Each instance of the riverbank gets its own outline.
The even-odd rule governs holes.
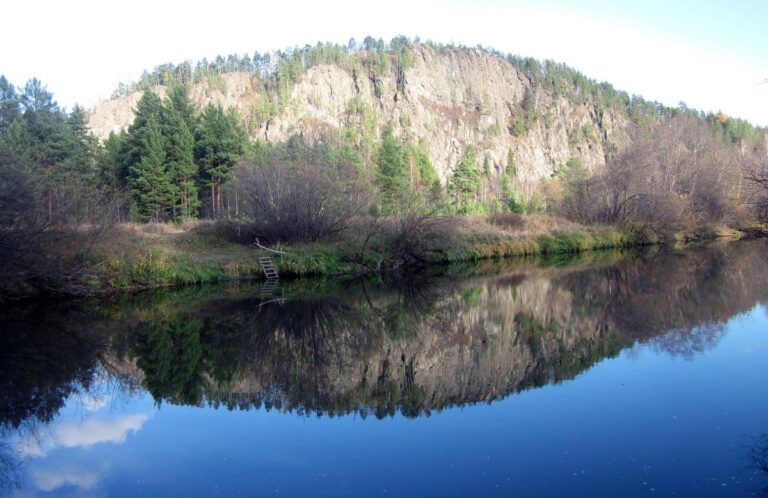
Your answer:
[[[74,293],[81,294],[96,294],[121,290],[138,290],[155,287],[192,284],[235,279],[262,279],[262,272],[257,259],[261,256],[272,256],[282,278],[366,273],[376,269],[386,257],[386,248],[363,244],[358,237],[347,236],[331,243],[296,245],[282,248],[287,254],[283,257],[268,253],[251,244],[252,238],[231,225],[209,222],[196,222],[181,226],[165,224],[124,224],[116,227],[97,244],[89,258],[90,268]],[[576,253],[595,250],[624,248],[660,244],[680,246],[693,241],[720,239],[738,239],[754,233],[726,227],[715,227],[671,233],[661,236],[645,227],[585,226],[546,215],[530,215],[499,222],[487,217],[457,217],[443,221],[450,230],[450,236],[425,247],[419,262],[420,266],[434,264],[493,259]]]

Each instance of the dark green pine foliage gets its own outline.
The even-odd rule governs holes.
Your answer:
[[[69,155],[65,163],[65,167],[74,175],[89,186],[95,186],[98,182],[98,177],[96,165],[96,154],[98,147],[97,139],[88,132],[87,121],[87,116],[84,110],[79,105],[75,105],[67,119],[67,125],[71,132],[69,136],[71,143],[71,147]]]
[[[21,109],[23,110],[23,119],[28,139],[28,154],[36,175],[39,175],[49,221],[53,219],[53,214],[57,207],[67,203],[71,196],[66,193],[75,179],[65,165],[72,155],[74,140],[71,129],[67,124],[67,116],[53,99],[52,95],[40,81],[34,78],[26,83],[20,96]]]
[[[429,158],[428,154],[423,146],[418,145],[410,147],[410,154],[414,161],[418,170],[419,186],[422,192],[429,195],[434,199],[438,197],[441,190],[441,186],[439,176]]]
[[[187,87],[183,85],[175,85],[170,90],[164,104],[164,133],[167,139],[166,158],[173,186],[177,195],[174,208],[174,218],[186,219],[196,217],[199,211],[200,203],[197,183],[198,167],[194,159],[195,142],[193,132],[197,125],[197,117],[195,109],[189,99]]]
[[[30,139],[23,120],[18,117],[0,131],[0,227],[21,230],[27,229],[31,226],[36,226],[39,219],[47,219],[43,212],[44,200],[40,186],[41,180],[31,161]],[[7,241],[3,240],[1,244],[3,249],[0,253],[0,263],[9,256]]]
[[[234,176],[234,167],[236,163],[244,154],[247,142],[247,134],[234,109],[225,112],[222,107],[209,104],[203,112],[196,133],[196,158],[202,180],[205,186],[209,189],[210,197],[209,213],[214,218],[221,215],[223,210],[222,193],[222,186]]]
[[[140,221],[162,221],[168,218],[175,198],[170,176],[165,164],[165,141],[160,126],[155,119],[149,119],[142,129],[141,160],[131,167],[128,179],[128,185],[133,201],[131,216]]]
[[[147,91],[142,97],[137,104],[135,119],[128,129],[115,134],[111,133],[104,143],[104,148],[100,162],[100,174],[102,183],[109,187],[127,191],[131,198],[135,198],[128,184],[128,179],[132,168],[141,161],[144,149],[146,127],[149,121],[161,122],[162,102],[154,93]]]
[[[101,184],[115,191],[119,190],[124,191],[127,186],[127,181],[130,165],[128,161],[130,154],[129,150],[130,144],[130,135],[124,130],[117,133],[111,132],[104,142],[99,161],[99,174]]]
[[[476,149],[472,146],[468,146],[457,166],[450,180],[448,187],[449,192],[453,197],[455,203],[459,209],[459,212],[466,213],[468,206],[474,201],[480,185],[481,179],[481,173],[476,164]]]
[[[7,129],[13,122],[21,116],[19,101],[19,96],[14,85],[11,84],[5,77],[0,75],[0,133]]]
[[[382,210],[388,214],[394,212],[398,206],[398,202],[409,190],[411,185],[408,164],[408,152],[402,142],[395,137],[391,125],[385,132],[382,142],[374,158],[378,168],[377,174],[382,203]]]
[[[23,180],[24,185],[8,189],[9,193],[17,190],[18,196],[35,200],[34,208],[29,210],[23,215],[45,221],[45,225],[82,222],[91,223],[95,203],[99,197],[96,167],[97,141],[88,134],[85,112],[77,105],[69,115],[54,101],[52,95],[38,79],[30,79],[20,91],[0,75],[0,140],[3,144],[4,172],[15,176],[5,187]]]
[[[512,148],[508,149],[506,166],[505,170],[505,174],[506,174],[513,178],[516,176],[516,167],[515,156]]]
[[[187,86],[181,85],[174,85],[169,91],[166,99],[165,106],[167,108],[174,108],[181,116],[181,117],[190,131],[194,130],[197,125],[197,113],[195,107],[189,99]]]
[[[198,169],[194,161],[194,138],[183,116],[169,100],[164,110],[164,118],[163,129],[165,138],[166,152],[165,157],[167,169],[175,198],[173,202],[172,213],[174,219],[187,219],[196,217],[200,206],[197,187],[195,181]]]
[[[514,153],[510,147],[507,154],[506,168],[500,178],[500,184],[501,198],[504,210],[519,214],[524,213],[524,206],[512,186],[512,181],[516,176],[517,173]]]
[[[129,167],[141,161],[144,150],[145,136],[149,122],[153,121],[157,124],[162,123],[162,117],[163,107],[162,102],[158,96],[152,92],[146,91],[137,104],[136,113],[134,121],[128,129],[129,137],[127,151],[128,156],[123,158]]]

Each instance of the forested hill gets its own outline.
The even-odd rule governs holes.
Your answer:
[[[632,134],[665,117],[685,116],[705,124],[729,144],[764,142],[764,131],[722,114],[703,115],[683,106],[671,109],[615,89],[608,83],[598,83],[562,64],[502,54],[492,50],[418,43],[399,36],[388,43],[368,38],[360,45],[351,40],[348,46],[320,44],[270,54],[232,55],[211,61],[162,65],[133,85],[121,85],[112,99],[96,107],[88,120],[92,133],[102,139],[131,125],[140,96],[148,89],[164,97],[173,85],[187,85],[191,101],[201,110],[208,102],[235,109],[251,138],[278,144],[297,134],[310,143],[327,136],[345,136],[370,162],[386,128],[390,127],[398,139],[424,153],[432,163],[444,187],[456,172],[470,165],[481,173],[489,191],[500,191],[505,181],[523,199],[530,200],[545,179],[576,163],[592,171],[630,143]]]

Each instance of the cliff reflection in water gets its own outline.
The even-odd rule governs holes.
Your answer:
[[[336,415],[355,413],[384,417],[399,412],[410,418],[452,406],[491,401],[521,390],[570,379],[602,359],[613,356],[640,340],[672,354],[689,357],[717,343],[726,320],[765,301],[768,294],[767,244],[757,240],[671,254],[650,253],[568,267],[484,267],[495,276],[476,276],[454,281],[444,276],[386,286],[359,280],[334,289],[283,288],[287,298],[260,298],[258,286],[203,287],[116,297],[108,302],[78,302],[42,308],[15,309],[6,313],[0,338],[0,420],[5,431],[52,420],[70,396],[108,387],[128,395],[138,389],[147,389],[157,402],[246,409],[262,407],[305,413]]]

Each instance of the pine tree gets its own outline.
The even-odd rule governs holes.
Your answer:
[[[95,159],[98,146],[96,138],[88,132],[87,121],[87,116],[84,110],[79,105],[75,105],[67,120],[67,126],[69,127],[71,144],[70,152],[66,162],[66,166],[70,173],[75,175],[85,183],[95,186],[97,176]]]
[[[153,121],[157,124],[162,122],[163,105],[159,97],[151,91],[145,91],[137,105],[135,118],[128,130],[129,137],[126,150],[127,156],[122,157],[123,167],[127,172],[134,165],[140,162],[144,153],[145,135],[149,122]]]
[[[195,129],[197,125],[197,115],[195,107],[189,99],[187,87],[183,85],[175,85],[170,89],[164,105],[165,108],[172,108],[180,114],[183,120],[190,131]]]
[[[21,116],[19,97],[15,87],[4,76],[0,75],[0,134],[13,122]]]
[[[485,155],[483,160],[482,177],[482,202],[487,202],[488,193],[490,186],[491,178],[490,163],[490,159],[488,155]]]
[[[128,183],[129,189],[134,202],[134,211],[138,219],[142,221],[161,221],[166,218],[174,203],[174,193],[169,174],[165,166],[165,141],[159,124],[153,119],[149,119],[143,129],[142,151],[141,160],[131,167]]]
[[[416,146],[412,146],[409,151],[418,168],[418,172],[419,186],[423,193],[428,194],[434,199],[439,196],[441,188],[440,180],[437,172],[431,162],[423,144]]]
[[[72,131],[68,128],[66,115],[54,100],[52,95],[40,81],[34,78],[27,82],[19,98],[26,130],[29,138],[29,157],[37,175],[41,176],[48,220],[52,221],[54,210],[58,205],[57,198],[63,185],[71,180],[63,165],[72,152]]]
[[[122,190],[126,188],[128,175],[130,170],[130,137],[127,131],[123,130],[116,134],[112,131],[103,144],[103,149],[99,159],[99,175],[101,184],[110,188],[117,190]]]
[[[468,146],[457,166],[449,183],[449,192],[453,194],[455,202],[459,206],[460,210],[467,207],[470,202],[474,201],[480,185],[481,177],[481,173],[476,164],[476,152],[473,146]]]
[[[394,136],[392,128],[388,127],[376,155],[375,160],[378,167],[378,181],[385,210],[392,211],[396,208],[398,201],[409,189],[411,185],[409,176],[407,151],[403,144]]]
[[[511,148],[508,149],[506,166],[505,172],[509,177],[514,178],[516,175],[516,166],[514,153]]]
[[[194,138],[183,117],[174,106],[170,105],[164,109],[163,131],[165,138],[165,161],[171,184],[176,195],[173,205],[173,218],[181,217],[182,219],[196,217],[200,203],[195,180],[198,172],[198,168],[194,161]]]
[[[226,112],[219,106],[209,104],[205,109],[201,117],[196,134],[196,158],[203,180],[210,190],[211,208],[211,215],[216,218],[222,211],[221,189],[223,184],[233,178],[235,164],[244,154],[247,141],[247,134],[234,109]]]

